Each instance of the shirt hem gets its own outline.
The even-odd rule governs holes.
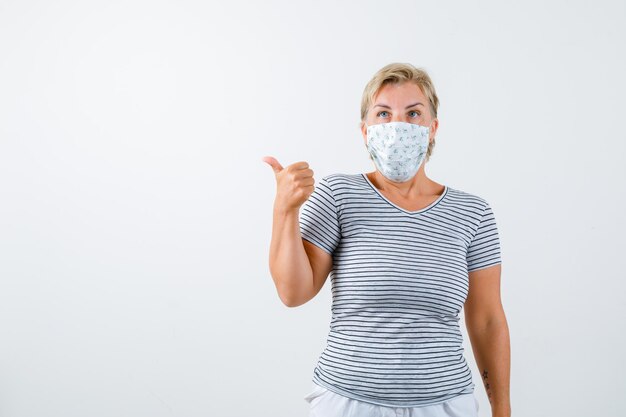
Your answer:
[[[329,385],[322,381],[313,377],[312,382],[329,390],[339,395],[352,399],[380,406],[396,408],[410,408],[423,407],[441,404],[459,396],[468,395],[474,395],[474,387],[469,388],[471,391],[464,390],[460,392],[436,400],[432,402],[422,403],[409,403],[405,402],[389,403],[378,401],[339,389],[335,386]]]

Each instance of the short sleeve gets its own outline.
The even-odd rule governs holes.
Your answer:
[[[487,202],[476,232],[468,248],[467,257],[468,272],[470,272],[481,269],[501,263],[500,243],[498,230],[494,214],[489,204]]]
[[[332,190],[326,176],[316,183],[313,192],[301,207],[300,214],[300,230],[302,238],[312,243],[332,255],[338,245],[341,238],[341,233],[340,226],[336,204]]]

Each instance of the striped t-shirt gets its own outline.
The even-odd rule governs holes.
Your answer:
[[[444,192],[430,205],[420,210],[408,211],[391,202],[376,189],[365,174],[348,174],[336,173],[324,177],[316,183],[314,191],[300,209],[300,229],[302,237],[333,256],[333,266],[330,274],[332,298],[332,316],[326,345],[313,372],[313,382],[339,394],[358,400],[391,407],[413,407],[440,403],[462,394],[474,392],[471,370],[465,360],[459,321],[459,315],[467,296],[469,285],[468,272],[501,263],[498,231],[493,213],[486,200],[478,196],[446,186]]]

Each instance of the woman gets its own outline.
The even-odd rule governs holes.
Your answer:
[[[381,68],[366,86],[361,103],[361,133],[376,170],[365,174],[328,174],[316,185],[307,162],[298,162],[284,168],[272,157],[263,158],[274,170],[277,182],[269,267],[280,298],[285,305],[293,307],[306,303],[320,291],[330,273],[332,285],[332,318],[326,346],[314,370],[312,391],[304,398],[310,402],[311,416],[478,416],[478,408],[470,369],[464,357],[458,315],[464,306],[466,327],[494,417],[511,415],[509,392],[510,352],[508,327],[500,299],[501,260],[499,238],[493,210],[484,198],[433,181],[425,174],[425,164],[432,154],[438,125],[437,113],[439,102],[428,73],[409,64],[394,63]]]

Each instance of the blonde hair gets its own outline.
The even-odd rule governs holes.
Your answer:
[[[437,113],[439,105],[439,101],[432,81],[430,77],[424,69],[415,67],[408,63],[391,63],[378,70],[367,84],[364,90],[361,102],[361,126],[365,121],[366,117],[375,97],[383,86],[392,83],[398,83],[411,82],[416,84],[429,101],[429,107],[432,118],[437,118]],[[434,137],[428,148],[425,161],[429,160],[431,154],[435,144],[435,139]]]

